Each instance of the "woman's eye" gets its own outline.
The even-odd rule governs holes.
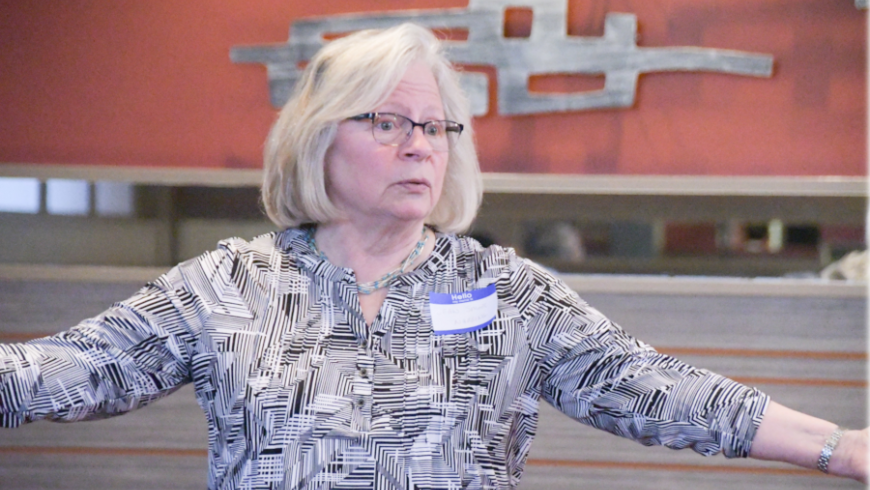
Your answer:
[[[435,124],[429,124],[425,127],[425,131],[427,135],[432,136],[437,136],[441,134],[441,130],[439,126]]]
[[[383,131],[390,131],[394,130],[395,126],[395,123],[391,121],[379,121],[376,125],[376,129]]]

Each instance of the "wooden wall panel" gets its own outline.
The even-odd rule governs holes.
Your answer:
[[[592,292],[579,288],[583,297],[629,331],[666,352],[762,389],[782,404],[853,428],[867,425],[866,297],[765,295],[643,294]],[[35,423],[12,430],[0,430],[0,490],[99,488],[204,488],[206,477],[206,426],[191,385],[166,398],[130,414],[105,420],[69,424]],[[635,490],[687,488],[709,490],[744,488],[773,490],[860,489],[861,484],[778,463],[718,457],[703,458],[689,450],[673,451],[659,447],[649,448],[576,423],[542,401],[539,427],[520,489],[561,489],[598,488]],[[141,283],[122,278],[112,282],[106,273],[93,273],[101,279],[72,281],[0,278],[0,342],[17,342],[63,330],[136,290]],[[779,281],[770,281],[767,292],[775,290]]]

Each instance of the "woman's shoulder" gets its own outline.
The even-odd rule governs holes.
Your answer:
[[[291,249],[294,238],[303,234],[301,230],[293,228],[282,231],[272,231],[247,239],[237,236],[230,237],[220,240],[217,244],[217,249],[231,252],[235,254],[268,253],[272,253],[276,251],[287,251]]]
[[[236,236],[223,239],[218,242],[215,252],[222,254],[229,254],[233,256],[244,256],[255,257],[264,256],[268,257],[277,254],[292,256],[308,251],[305,229],[295,228],[290,228],[282,231],[272,231],[247,239]]]
[[[456,257],[457,267],[476,271],[479,274],[492,274],[493,271],[502,273],[507,276],[513,276],[517,274],[526,275],[533,277],[541,281],[548,282],[556,279],[555,274],[550,270],[526,258],[519,256],[514,248],[500,245],[485,237],[481,238],[471,235],[447,235]]]
[[[285,269],[288,263],[296,263],[298,254],[296,251],[304,249],[304,231],[297,229],[290,229],[282,231],[272,231],[247,239],[236,236],[223,239],[218,242],[216,248],[200,255],[180,263],[177,269],[181,270],[200,269],[206,272],[213,269],[260,269],[278,266]]]
[[[514,249],[510,247],[504,247],[487,240],[480,240],[476,237],[472,235],[450,234],[445,234],[444,236],[447,240],[458,262],[472,262],[476,264],[501,265],[505,265],[517,259]]]

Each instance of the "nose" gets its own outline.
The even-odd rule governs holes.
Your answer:
[[[425,159],[434,151],[432,144],[424,134],[423,127],[413,127],[406,141],[401,147],[400,151],[405,157],[410,158]]]

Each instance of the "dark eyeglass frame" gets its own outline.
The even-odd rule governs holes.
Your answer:
[[[420,123],[400,114],[389,112],[369,112],[346,118],[349,120],[359,121],[364,120],[370,120],[372,123],[372,134],[375,141],[386,146],[400,146],[409,140],[415,128],[420,127],[424,135],[428,137],[426,134],[426,127],[432,123],[444,123],[445,139],[448,133],[456,133],[456,137],[460,136],[464,129],[464,125],[455,121],[447,120],[433,120]],[[379,141],[375,134],[375,123],[378,116],[392,116],[397,118],[406,120],[411,123],[411,128],[405,135],[405,139],[394,143],[386,143]]]

